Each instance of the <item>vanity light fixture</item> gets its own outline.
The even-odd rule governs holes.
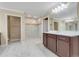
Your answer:
[[[59,12],[58,11],[58,8],[55,8],[55,13]]]
[[[67,8],[68,6],[68,4],[61,4],[62,9],[63,8]]]
[[[61,6],[58,6],[58,10],[59,8],[58,12],[62,11],[60,10],[64,8],[61,8]]]
[[[55,10],[52,9],[52,12],[55,13]]]
[[[57,13],[68,7],[69,4],[68,3],[66,4],[62,3],[61,5],[56,7],[57,8],[52,9],[53,14],[54,13]]]

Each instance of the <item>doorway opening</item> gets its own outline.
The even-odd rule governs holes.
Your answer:
[[[48,17],[47,17],[43,19],[43,32],[48,32]]]
[[[8,24],[7,22],[8,28],[8,42],[11,43],[16,42],[21,40],[21,17],[13,16],[9,16],[8,14],[7,19]]]

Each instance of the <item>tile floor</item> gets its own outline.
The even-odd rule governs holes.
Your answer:
[[[5,47],[0,47],[0,57],[57,57],[57,55],[56,55],[43,46],[42,41],[43,40],[37,39],[28,39],[30,40],[26,40],[22,42],[18,42],[12,43]]]

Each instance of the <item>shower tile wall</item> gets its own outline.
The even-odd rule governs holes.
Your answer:
[[[36,39],[40,37],[40,29],[38,24],[26,24],[25,35],[26,33],[26,39]]]

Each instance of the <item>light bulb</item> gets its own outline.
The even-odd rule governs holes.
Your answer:
[[[68,7],[69,4],[61,4],[61,5],[54,9],[52,9],[53,14],[54,13],[57,13],[63,10]]]
[[[67,8],[67,4],[61,4],[61,8]]]
[[[58,7],[58,12],[62,11],[61,10],[61,7],[59,5]]]
[[[55,13],[59,12],[58,11],[58,8],[55,8]]]

